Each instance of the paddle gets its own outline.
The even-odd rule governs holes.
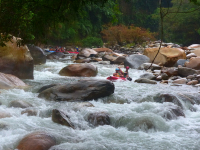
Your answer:
[[[132,78],[131,77],[127,77],[127,80],[132,81]]]

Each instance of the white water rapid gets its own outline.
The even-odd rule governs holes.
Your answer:
[[[49,61],[48,59],[47,64],[35,66],[34,75],[34,80],[23,80],[27,84],[31,86],[27,89],[20,89],[0,90],[0,101],[3,105],[0,105],[0,111],[10,112],[11,117],[0,119],[0,150],[11,150],[15,149],[20,140],[26,135],[34,131],[45,131],[55,135],[58,144],[50,148],[53,150],[200,150],[200,106],[195,104],[193,106],[197,111],[190,111],[186,104],[183,104],[183,111],[186,117],[179,117],[176,119],[168,120],[161,116],[168,110],[169,106],[173,106],[176,104],[170,103],[163,103],[153,102],[152,97],[159,93],[163,93],[178,94],[183,93],[198,94],[198,88],[186,85],[180,86],[174,86],[161,84],[153,85],[133,82],[145,71],[130,69],[129,73],[133,80],[134,81],[114,82],[115,88],[115,93],[108,97],[98,99],[97,101],[89,101],[96,107],[85,107],[76,112],[75,108],[77,102],[58,102],[48,101],[37,97],[38,95],[37,91],[42,87],[54,83],[72,83],[82,78],[74,77],[64,77],[59,75],[58,72],[64,67],[72,63],[70,59],[65,59],[58,61]],[[86,120],[87,115],[92,112],[105,112],[109,114],[111,121],[111,125],[107,125],[95,127],[91,127]],[[51,111],[56,108],[63,111],[70,116],[70,119],[77,129],[74,129],[54,123],[51,119]],[[27,116],[27,114],[20,114],[23,109],[19,108],[8,107],[9,103],[14,100],[22,100],[31,103],[38,112],[38,116]],[[98,75],[93,79],[105,79],[114,72],[117,65],[104,65],[96,63],[92,63],[98,67]],[[145,123],[141,123],[145,120],[149,123],[150,129]]]

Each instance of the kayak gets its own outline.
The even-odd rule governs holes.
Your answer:
[[[126,78],[122,77],[109,76],[111,77],[107,77],[107,80],[113,81],[122,80],[126,81]]]
[[[67,51],[66,52],[70,53],[79,54],[79,52]]]

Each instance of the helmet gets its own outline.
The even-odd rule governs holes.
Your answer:
[[[120,70],[118,69],[120,68],[116,68],[116,71]]]
[[[126,69],[129,69],[129,66],[126,66]]]

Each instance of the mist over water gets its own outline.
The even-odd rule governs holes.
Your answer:
[[[145,71],[130,69],[129,73],[133,80],[131,81],[120,81],[114,82],[115,88],[115,93],[107,97],[98,99],[97,101],[89,101],[96,107],[84,107],[79,110],[76,109],[78,104],[77,102],[59,102],[47,101],[38,97],[37,91],[43,86],[55,83],[57,84],[72,83],[85,77],[64,77],[57,74],[61,69],[72,63],[68,58],[60,61],[47,61],[45,65],[35,66],[34,75],[34,80],[24,80],[25,83],[29,85],[29,89],[20,89],[0,90],[0,101],[3,105],[0,105],[0,112],[8,112],[12,117],[0,119],[0,150],[6,150],[15,149],[19,141],[26,135],[34,131],[46,131],[54,135],[57,140],[57,145],[52,147],[51,150],[89,150],[87,149],[97,150],[167,150],[171,149],[176,150],[192,149],[196,150],[200,149],[200,109],[199,105],[193,105],[196,111],[190,111],[189,106],[180,99],[183,105],[183,110],[185,117],[178,117],[172,120],[166,119],[163,115],[172,107],[176,106],[172,103],[159,103],[153,101],[153,97],[160,93],[166,93],[173,94],[178,96],[183,93],[189,93],[193,95],[198,95],[198,88],[186,85],[180,86],[163,85],[163,84],[152,85],[133,82]],[[87,116],[92,112],[105,112],[109,114],[111,121],[111,125],[98,126],[94,128],[87,121]],[[64,111],[70,118],[76,129],[71,128],[54,123],[51,119],[51,113],[52,109],[58,109]],[[9,107],[9,103],[14,100],[22,100],[31,103],[34,109],[38,112],[37,116],[28,116],[20,113],[25,109]],[[98,75],[88,79],[105,79],[114,72],[117,65],[105,65],[93,63],[98,69]]]

